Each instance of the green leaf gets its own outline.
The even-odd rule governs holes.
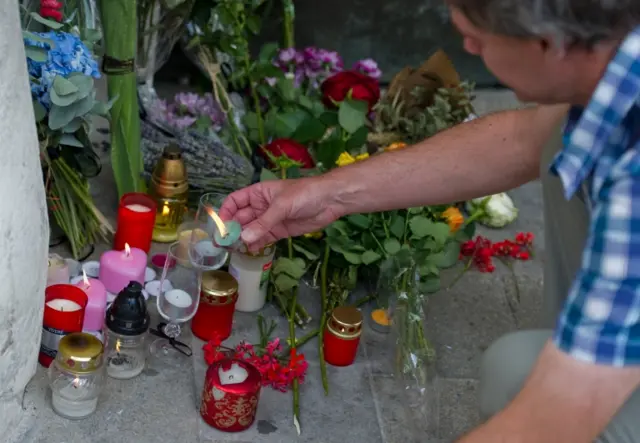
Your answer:
[[[75,103],[69,107],[74,109],[75,113],[75,117],[83,117],[87,114],[91,112],[94,106],[95,102],[95,94],[91,94]]]
[[[108,117],[111,109],[120,96],[116,95],[111,99],[107,102],[96,101],[94,104],[91,113],[104,117]]]
[[[57,130],[62,128],[69,124],[76,116],[74,107],[72,106],[61,107],[54,104],[52,105],[49,113],[48,123],[50,130]]]
[[[366,126],[362,126],[354,133],[350,136],[346,143],[346,148],[349,152],[360,148],[366,144],[369,132],[369,128]]]
[[[399,252],[401,248],[401,244],[398,240],[393,238],[390,238],[385,240],[383,244],[384,248],[387,252],[389,255],[393,255]]]
[[[322,122],[316,118],[308,114],[305,119],[300,124],[291,137],[293,139],[303,144],[313,142],[319,140],[325,134],[326,128]]]
[[[79,98],[84,98],[90,94],[94,89],[94,81],[92,77],[78,73],[74,73],[68,76],[68,81],[77,87],[79,94]]]
[[[39,102],[37,100],[33,100],[32,103],[33,106],[35,119],[37,123],[41,122],[46,116],[47,112],[43,105]]]
[[[279,180],[279,177],[274,173],[270,170],[264,167],[261,171],[260,178],[261,183],[262,181]]]
[[[404,217],[396,213],[392,218],[389,226],[389,230],[396,238],[401,239],[403,238],[405,229],[405,222]]]
[[[53,89],[58,96],[64,96],[74,94],[80,92],[77,86],[69,80],[60,75],[56,75],[53,81]]]
[[[448,268],[455,265],[459,261],[460,248],[460,244],[455,241],[448,241],[445,246],[443,250],[433,256],[432,258],[437,266],[443,269]]]
[[[282,274],[286,274],[291,277],[298,280],[303,276],[306,271],[304,260],[300,258],[290,259],[286,257],[279,257],[275,262],[273,269],[273,273],[276,275]]]
[[[316,155],[318,162],[322,163],[323,166],[328,169],[335,167],[335,163],[341,153],[345,151],[345,142],[338,137],[332,136],[320,143],[316,151]]]
[[[450,228],[446,223],[434,222],[424,216],[419,215],[411,218],[409,223],[413,238],[420,239],[429,236],[433,237],[437,244],[443,245],[450,236]]]
[[[432,258],[434,257],[429,257],[419,265],[417,269],[420,276],[425,277],[439,274],[439,269],[434,260]]]
[[[246,20],[246,25],[250,32],[254,34],[255,35],[259,34],[261,26],[261,20],[259,16],[255,15],[250,15]]]
[[[60,140],[60,144],[63,145],[76,147],[83,148],[84,146],[74,135],[70,134],[63,134]]]
[[[368,216],[361,214],[353,214],[346,217],[347,222],[363,230],[367,230],[371,225],[371,220]]]
[[[50,98],[52,103],[58,106],[62,106],[63,107],[68,106],[72,104],[80,98],[78,94],[74,93],[62,96],[56,93],[55,89],[50,89]]]
[[[293,249],[299,253],[305,256],[308,260],[313,261],[317,259],[318,259],[319,255],[309,250],[298,243],[294,241],[292,245]]]
[[[363,101],[350,99],[346,99],[340,103],[338,114],[339,125],[346,131],[351,134],[353,134],[365,125],[368,109],[368,104]]]
[[[36,62],[43,63],[48,60],[48,51],[44,49],[30,46],[26,46],[25,51],[26,57]]]
[[[301,123],[305,116],[305,113],[301,111],[302,112],[292,112],[280,114],[277,114],[275,118],[275,124],[274,133],[275,137],[280,138],[290,138],[297,129]]]
[[[293,278],[286,274],[280,274],[275,278],[274,283],[277,289],[281,292],[285,292],[291,290],[299,285],[299,280]]]
[[[368,265],[373,263],[381,259],[382,258],[381,254],[378,253],[372,250],[367,250],[362,254],[361,259],[362,263],[366,265]]]
[[[64,25],[55,21],[47,19],[44,18],[35,12],[31,12],[30,15],[34,20],[48,27],[53,30],[60,30]]]
[[[338,117],[338,113],[334,111],[326,111],[321,114],[319,118],[327,127],[331,127],[335,126],[339,124]]]
[[[259,126],[257,114],[253,112],[247,112],[242,119],[245,126],[249,129],[257,129]]]
[[[441,287],[441,283],[440,276],[436,275],[437,276],[432,276],[421,280],[418,284],[418,288],[421,292],[426,294],[430,293],[434,293],[438,291]]]
[[[29,31],[25,30],[22,31],[23,39],[28,39],[33,41],[47,44],[50,46],[54,46],[55,44],[53,40],[46,38]]]
[[[62,129],[64,133],[70,134],[74,133],[79,130],[82,126],[84,121],[82,118],[74,118],[72,121],[63,128]]]
[[[357,265],[361,264],[362,262],[361,255],[353,252],[347,251],[342,251],[342,254],[347,261],[352,264]]]
[[[276,55],[278,51],[279,47],[278,43],[273,42],[262,45],[259,54],[259,58],[258,56],[259,61],[264,63],[271,62]]]
[[[90,43],[95,43],[99,42],[102,38],[102,34],[100,30],[96,29],[87,28],[82,30],[83,34],[83,40],[84,40]]]

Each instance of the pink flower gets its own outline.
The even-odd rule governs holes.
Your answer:
[[[353,70],[359,72],[377,80],[381,77],[382,73],[377,64],[373,59],[369,58],[365,59],[359,61],[354,64]]]

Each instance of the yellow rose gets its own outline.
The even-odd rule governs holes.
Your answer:
[[[342,152],[339,157],[336,161],[336,165],[340,167],[342,167],[353,163],[357,160],[347,152]]]
[[[365,154],[360,154],[355,157],[355,161],[361,161],[369,158],[369,154],[367,153],[363,153]]]
[[[450,228],[450,231],[453,233],[457,232],[464,222],[464,218],[460,211],[457,207],[448,207],[442,214]]]
[[[397,143],[393,143],[384,148],[384,151],[388,151],[387,152],[401,149],[405,148],[407,145],[406,143],[402,142],[395,142]]]

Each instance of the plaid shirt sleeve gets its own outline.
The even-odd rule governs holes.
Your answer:
[[[592,208],[590,232],[585,247],[581,266],[558,322],[554,339],[558,347],[579,360],[616,366],[640,364],[640,153],[640,143],[618,159],[617,172],[601,188],[597,200]]]

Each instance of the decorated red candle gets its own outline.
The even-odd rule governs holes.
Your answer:
[[[323,335],[323,343],[324,355],[326,362],[334,366],[350,366],[355,360],[362,330],[362,324],[363,318],[361,313],[357,308],[350,306],[340,306],[333,310],[324,330]]]
[[[107,291],[113,294],[117,294],[130,284],[132,280],[144,285],[147,260],[147,255],[143,250],[136,248],[130,248],[128,244],[125,244],[125,250],[114,250],[103,253],[100,259],[99,279],[103,284]]]
[[[223,340],[227,339],[231,334],[233,317],[235,306],[238,296],[238,283],[233,276],[223,271],[216,270],[204,272],[202,278],[202,286],[198,310],[193,318],[191,327],[194,335],[207,342],[216,336]]]
[[[139,248],[146,253],[150,250],[157,206],[153,199],[145,193],[127,193],[121,198],[118,210],[118,216],[117,229],[114,241],[114,250],[123,250],[128,243],[130,247]]]
[[[214,363],[209,368],[206,374],[200,409],[200,414],[205,422],[216,429],[227,432],[237,432],[246,430],[252,425],[255,419],[259,400],[261,385],[261,374],[253,365],[241,360],[227,358]]]
[[[86,293],[81,289],[75,286],[68,284],[59,284],[50,286],[45,289],[45,305],[44,309],[42,337],[39,356],[39,361],[43,366],[48,367],[56,356],[60,340],[66,335],[75,332],[81,332],[83,328],[83,323],[85,311],[88,300]]]

